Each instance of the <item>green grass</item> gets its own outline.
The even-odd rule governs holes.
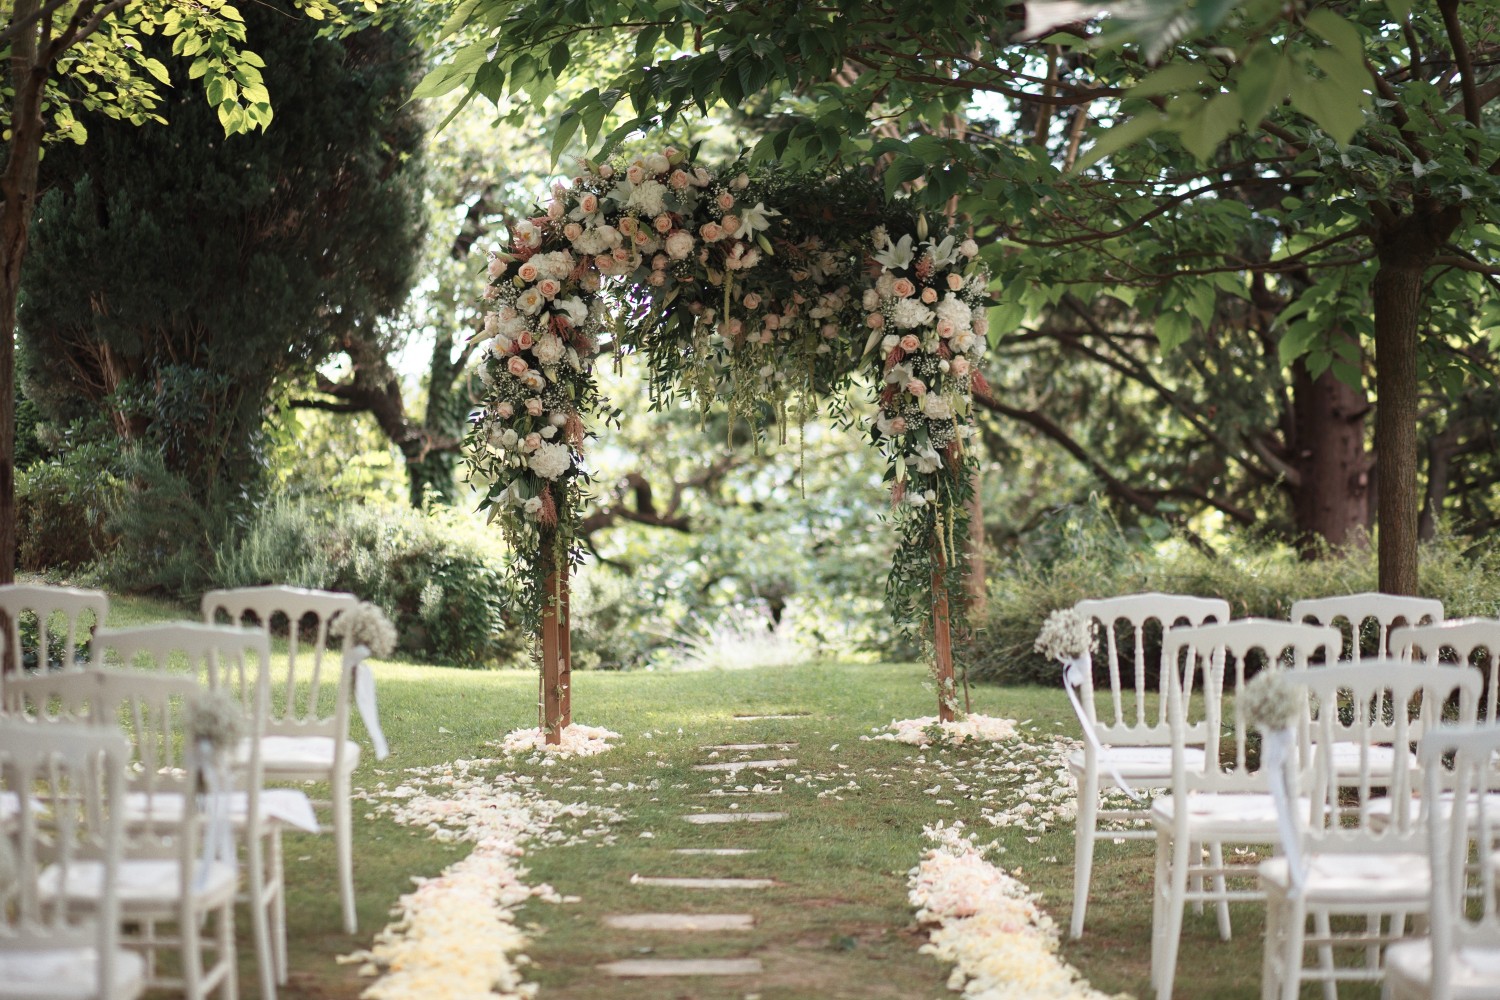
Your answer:
[[[1061,929],[1068,923],[1072,890],[1072,825],[1041,833],[987,825],[981,806],[1005,804],[998,765],[1032,756],[1018,744],[929,751],[859,737],[895,719],[931,714],[934,700],[919,664],[819,664],[731,672],[575,674],[575,718],[623,733],[619,746],[605,755],[543,766],[518,759],[500,767],[529,776],[551,798],[613,807],[625,814],[608,846],[597,837],[527,853],[528,884],[549,883],[576,903],[529,902],[519,913],[542,998],[605,1000],[642,997],[741,998],[751,993],[788,1000],[946,997],[947,968],[917,951],[924,939],[906,899],[907,875],[924,850],[923,825],[960,819],[984,841],[998,838],[1007,848],[1000,860],[1036,892]],[[378,816],[356,824],[356,873],[361,931],[352,937],[341,933],[331,838],[287,835],[292,981],[282,995],[293,1000],[353,1000],[370,981],[334,959],[368,946],[412,876],[433,875],[469,851]],[[386,762],[363,759],[355,786],[400,783],[402,769],[495,755],[484,743],[535,721],[536,678],[527,672],[472,672],[401,663],[377,665],[382,722],[395,752]],[[1149,842],[1105,843],[1098,854],[1087,935],[1079,942],[1064,941],[1062,952],[1098,989],[1149,997],[1151,850]],[[1249,1000],[1259,995],[1262,919],[1257,906],[1236,906],[1234,941],[1220,943],[1211,914],[1187,916],[1176,996]],[[761,957],[767,972],[745,980],[610,981],[594,970],[599,962],[644,957]],[[1077,731],[1062,691],[1042,688],[980,688],[975,693],[975,711],[1022,720],[1033,741]],[[749,912],[757,918],[752,932],[688,935],[616,931],[603,928],[602,916],[634,912]],[[691,769],[708,759],[701,744],[796,741],[796,766],[785,772],[742,773],[735,779]],[[772,877],[781,884],[769,890],[706,892],[631,885],[632,874]],[[732,801],[745,810],[785,810],[786,822],[698,827],[680,818],[695,810],[725,811]],[[673,847],[748,847],[762,853],[734,857],[674,856]],[[241,996],[256,997],[253,957],[242,922]],[[770,796],[708,797],[706,792],[759,782],[783,789]],[[735,713],[810,712],[793,720],[739,721]],[[157,618],[165,609],[136,605],[115,621]],[[650,791],[610,792],[611,783],[654,783]],[[1375,991],[1345,990],[1345,997],[1376,996]]]

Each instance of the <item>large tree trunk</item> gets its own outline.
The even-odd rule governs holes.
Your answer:
[[[1298,477],[1291,494],[1299,547],[1304,558],[1315,558],[1326,548],[1362,543],[1368,524],[1371,460],[1365,443],[1365,419],[1371,407],[1363,388],[1347,385],[1327,370],[1314,380],[1300,361],[1293,367],[1294,423],[1289,457]]]
[[[1377,380],[1377,407],[1375,436],[1379,521],[1379,587],[1384,592],[1406,595],[1418,594],[1418,519],[1421,502],[1419,486],[1417,426],[1419,403],[1417,349],[1424,275],[1433,258],[1461,220],[1459,208],[1419,204],[1412,214],[1382,228],[1375,242],[1380,265],[1373,282]]]
[[[40,108],[46,76],[45,69],[37,65],[37,31],[27,29],[12,40],[10,66],[13,97],[9,153],[0,182],[0,308],[0,583],[13,583],[17,547],[15,493],[15,403],[14,350],[21,269],[27,251],[30,224],[36,197],[43,125]],[[38,0],[17,0],[10,23],[22,23],[36,14]]]

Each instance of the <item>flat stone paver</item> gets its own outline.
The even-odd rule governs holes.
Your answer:
[[[751,889],[768,888],[777,884],[773,879],[757,878],[678,877],[660,877],[632,875],[630,881],[634,885],[660,886],[687,889]]]
[[[776,795],[783,794],[783,790],[779,788],[766,788],[768,789],[744,790],[725,790],[717,789],[704,793],[699,793],[699,797],[737,797],[761,795]]]
[[[604,921],[606,926],[617,929],[647,931],[707,932],[716,931],[751,930],[754,925],[754,917],[749,914],[682,914],[645,913],[605,916]]]
[[[792,749],[800,746],[796,741],[786,743],[754,743],[711,745],[699,747],[700,750],[709,751],[746,751],[768,749]]]
[[[759,959],[633,959],[613,962],[599,966],[600,971],[618,977],[730,976],[758,975],[762,973],[763,967]]]
[[[736,856],[756,853],[760,853],[760,849],[726,848],[687,848],[683,849],[674,849],[673,853],[687,855],[723,856]]]
[[[798,763],[797,759],[786,758],[782,759],[773,759],[724,762],[694,765],[692,770],[701,771],[731,771],[747,769],[779,769],[792,766]]]
[[[732,717],[740,721],[775,720],[783,720],[803,718],[807,717],[811,714],[807,712],[795,712],[797,713],[777,714],[738,714]]]
[[[736,813],[710,813],[690,815],[683,817],[687,822],[700,825],[742,822],[770,822],[785,819],[787,815],[785,812],[738,812]]]

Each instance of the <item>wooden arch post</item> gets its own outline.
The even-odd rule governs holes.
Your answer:
[[[560,745],[564,728],[571,724],[571,658],[569,592],[569,569],[566,556],[558,561],[551,537],[543,536],[543,551],[548,559],[555,560],[546,578],[547,597],[543,611],[541,633],[541,651],[542,661],[539,698],[539,725],[547,745]]]
[[[946,563],[941,549],[934,553],[935,565],[932,575],[933,617],[933,639],[935,655],[934,673],[938,689],[938,721],[942,723],[953,722],[955,718],[956,689],[952,645],[950,603],[945,580]]]

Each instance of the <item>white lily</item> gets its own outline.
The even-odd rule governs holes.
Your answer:
[[[900,240],[894,243],[887,242],[887,249],[878,251],[874,255],[875,259],[887,269],[892,270],[904,269],[910,266],[914,254],[911,234],[903,235]]]
[[[757,232],[767,230],[770,224],[770,218],[782,215],[778,210],[766,209],[763,202],[758,202],[754,207],[744,209],[740,212],[741,226],[739,233],[743,238],[748,239]]]

